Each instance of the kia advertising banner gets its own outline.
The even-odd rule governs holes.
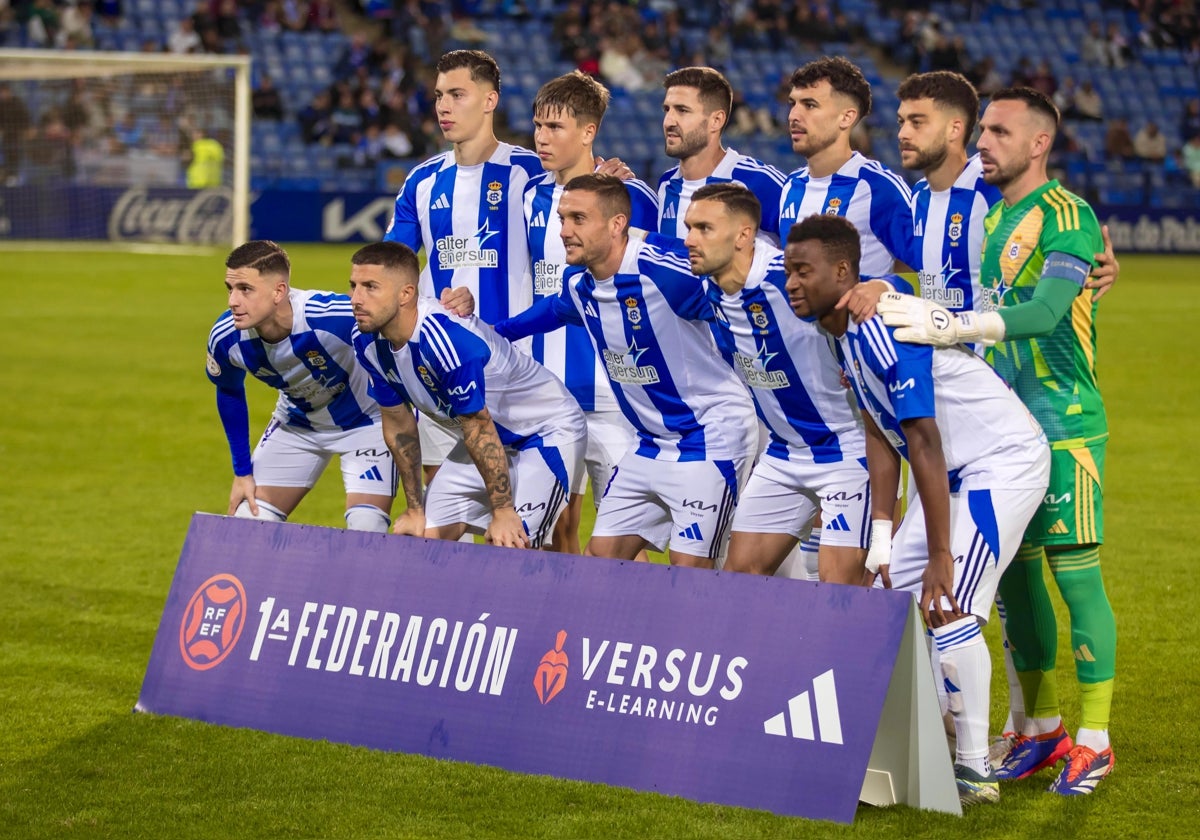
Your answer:
[[[223,724],[654,791],[693,799],[844,822],[852,821],[902,637],[914,606],[909,594],[849,587],[197,514],[190,527],[158,630],[137,709]],[[949,767],[943,743],[939,759]]]

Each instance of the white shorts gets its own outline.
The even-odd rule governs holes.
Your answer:
[[[418,417],[418,430],[421,448],[422,466],[440,466],[446,459],[451,450],[462,440],[461,433],[457,434],[431,419]]]
[[[786,461],[765,453],[758,462],[739,500],[733,523],[733,531],[749,533],[785,533],[800,539],[808,534],[815,514],[819,508],[823,525],[819,536],[821,544],[866,549],[868,540],[870,500],[868,471],[861,461],[853,459],[831,464]]]
[[[253,453],[253,473],[256,484],[268,487],[313,487],[333,456],[338,454],[346,493],[394,497],[397,487],[397,475],[391,453],[383,441],[381,426],[377,424],[346,431],[314,431],[281,424],[272,417]]]
[[[618,464],[601,501],[592,536],[640,536],[659,552],[668,545],[680,552],[716,560],[723,555],[740,486],[744,484],[751,459],[682,462],[657,460],[630,452]]]
[[[514,504],[525,525],[532,548],[539,548],[550,538],[555,522],[566,505],[570,486],[581,470],[585,441],[581,439],[566,445],[535,447],[519,451],[506,449]],[[482,477],[467,451],[465,444],[460,442],[449,453],[428,487],[426,499],[426,528],[465,523],[469,533],[484,534],[492,518],[492,507]]]
[[[986,624],[995,598],[998,581],[1017,551],[1029,522],[1042,501],[1045,493],[1044,489],[985,489],[963,490],[950,495],[951,552],[954,558],[954,596],[963,614],[973,614]],[[908,509],[892,542],[890,573],[893,589],[911,591],[916,598],[920,597],[924,572],[928,563],[928,548],[923,506],[919,495],[910,498]],[[949,609],[949,603],[943,598],[943,609]]]
[[[584,494],[589,479],[593,488],[594,502],[598,508],[600,498],[617,464],[633,447],[636,439],[636,432],[620,411],[586,412],[588,438],[584,459],[585,469],[580,471],[575,483],[571,490],[573,494]]]

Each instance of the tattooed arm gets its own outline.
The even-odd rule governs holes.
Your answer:
[[[425,517],[423,501],[421,450],[416,420],[410,407],[404,403],[394,406],[381,406],[383,436],[388,447],[392,453],[404,492],[407,510],[396,518],[392,533],[423,537],[425,530]]]
[[[461,424],[466,448],[483,479],[493,511],[493,517],[485,535],[487,541],[496,545],[519,548],[528,547],[528,539],[522,520],[515,510],[506,454],[489,412],[486,407],[478,412],[461,416]]]

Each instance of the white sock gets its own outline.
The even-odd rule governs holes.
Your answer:
[[[1062,725],[1061,716],[1053,717],[1030,717],[1026,718],[1022,734],[1028,737],[1032,737],[1047,734],[1055,731]]]
[[[939,654],[949,709],[954,716],[957,743],[956,762],[968,766],[984,775],[990,774],[988,730],[991,670],[990,656],[977,620],[974,616],[968,616],[933,631]]]
[[[1003,602],[997,596],[996,603],[1002,636],[1004,662],[1009,694],[1009,714],[1002,732],[1022,732],[1025,721],[1025,710],[1023,692],[1012,658],[1011,647],[1004,628],[1006,614]]]
[[[948,712],[948,700],[944,675],[942,669],[939,652],[935,642],[933,631],[926,630],[926,640],[933,669],[940,714],[944,717]]]
[[[1077,733],[1074,743],[1079,746],[1084,746],[1098,753],[1110,747],[1108,730],[1103,730],[1080,728]]]
[[[234,517],[241,518],[255,519],[263,521],[285,522],[288,516],[278,508],[260,499],[255,499],[260,512],[256,516],[252,513],[248,502],[243,500],[235,510]]]
[[[376,506],[368,504],[359,504],[351,507],[344,513],[347,529],[381,533],[387,533],[391,520],[385,512]]]
[[[820,543],[819,531],[815,528],[811,534],[801,541],[793,552],[799,551],[799,567],[803,569],[803,579],[815,582],[819,581],[819,574],[818,559]]]

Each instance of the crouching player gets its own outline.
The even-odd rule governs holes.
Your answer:
[[[419,261],[410,247],[393,241],[367,245],[352,255],[351,298],[358,327],[354,345],[381,407],[384,438],[394,454],[408,508],[397,518],[394,533],[457,541],[466,532],[484,534],[488,541],[501,546],[541,548],[547,542],[580,469],[586,444],[586,424],[582,411],[561,382],[544,367],[520,352],[475,317],[459,318],[433,299],[418,296]],[[420,440],[412,407],[459,438],[422,497]]]
[[[999,800],[999,785],[989,761],[988,723],[991,662],[982,634],[1000,577],[1012,559],[1049,483],[1050,452],[1042,429],[1016,397],[982,359],[960,345],[938,349],[898,342],[878,315],[858,325],[836,305],[843,294],[859,282],[860,238],[853,225],[838,216],[812,216],[790,230],[785,251],[788,297],[798,317],[817,317],[822,327],[836,338],[839,361],[864,414],[872,503],[871,545],[867,569],[881,571],[885,585],[915,593],[932,636],[957,739],[955,774],[963,805]],[[892,539],[891,506],[898,486],[901,458],[907,459],[918,492]]]
[[[354,321],[347,296],[291,288],[289,255],[274,242],[259,240],[241,245],[227,256],[225,281],[229,309],[218,318],[208,337],[207,375],[217,388],[217,407],[229,444],[235,473],[227,514],[284,522],[321,475],[333,455],[339,456],[347,497],[345,519],[350,529],[386,532],[397,482],[392,457],[382,440],[378,406],[369,395],[369,379],[356,363],[352,341]],[[244,385],[246,372],[280,392],[274,414],[252,455],[250,450],[248,410]]]

